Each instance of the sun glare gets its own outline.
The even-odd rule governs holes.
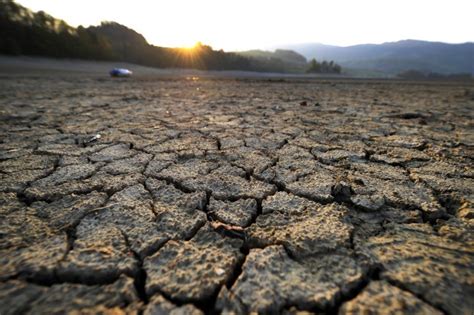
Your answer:
[[[180,46],[184,49],[190,52],[196,51],[198,47],[199,47],[203,45],[200,41],[194,41],[194,44],[190,45],[186,45]]]
[[[198,42],[194,42],[194,43],[193,45],[185,46],[184,48],[188,49],[189,50],[193,50],[198,46]]]

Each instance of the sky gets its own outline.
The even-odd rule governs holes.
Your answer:
[[[210,45],[214,48],[229,51],[253,49],[270,49],[284,46],[285,44],[320,43],[343,46],[368,43],[380,43],[408,39],[414,39],[455,43],[474,41],[474,0],[468,0],[324,0],[132,0],[17,0],[16,2],[35,11],[42,10],[57,18],[63,19],[72,26],[98,25],[102,21],[114,21],[130,27],[145,36],[149,43],[160,46],[173,47],[191,47],[198,41]]]

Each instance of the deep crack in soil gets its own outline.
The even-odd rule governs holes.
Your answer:
[[[124,81],[84,78],[1,77],[0,112],[0,314],[95,313],[120,310],[126,313],[168,313],[175,311],[188,314],[247,313],[253,312],[293,314],[300,310],[333,314],[376,313],[471,314],[474,307],[474,225],[473,116],[474,99],[464,96],[469,83],[408,83],[401,81],[324,80],[202,79],[135,79]]]

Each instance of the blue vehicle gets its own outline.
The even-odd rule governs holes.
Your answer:
[[[110,71],[110,76],[115,77],[130,77],[133,73],[133,72],[127,69],[121,68],[115,68]]]

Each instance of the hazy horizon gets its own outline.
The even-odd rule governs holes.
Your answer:
[[[114,21],[127,26],[142,34],[153,45],[169,47],[190,47],[199,41],[215,48],[230,51],[238,51],[252,49],[274,49],[282,46],[309,43],[320,43],[339,46],[348,46],[360,44],[377,44],[409,39],[456,43],[473,42],[474,21],[470,17],[474,5],[465,0],[454,0],[447,4],[440,1],[419,1],[415,3],[408,1],[388,1],[384,2],[367,0],[355,2],[351,1],[320,1],[294,0],[290,6],[287,1],[270,1],[264,0],[257,3],[247,0],[237,2],[189,1],[184,0],[152,3],[142,0],[135,0],[132,5],[127,1],[101,1],[17,0],[16,2],[35,11],[41,10],[74,26],[83,25],[98,25],[102,21]]]

